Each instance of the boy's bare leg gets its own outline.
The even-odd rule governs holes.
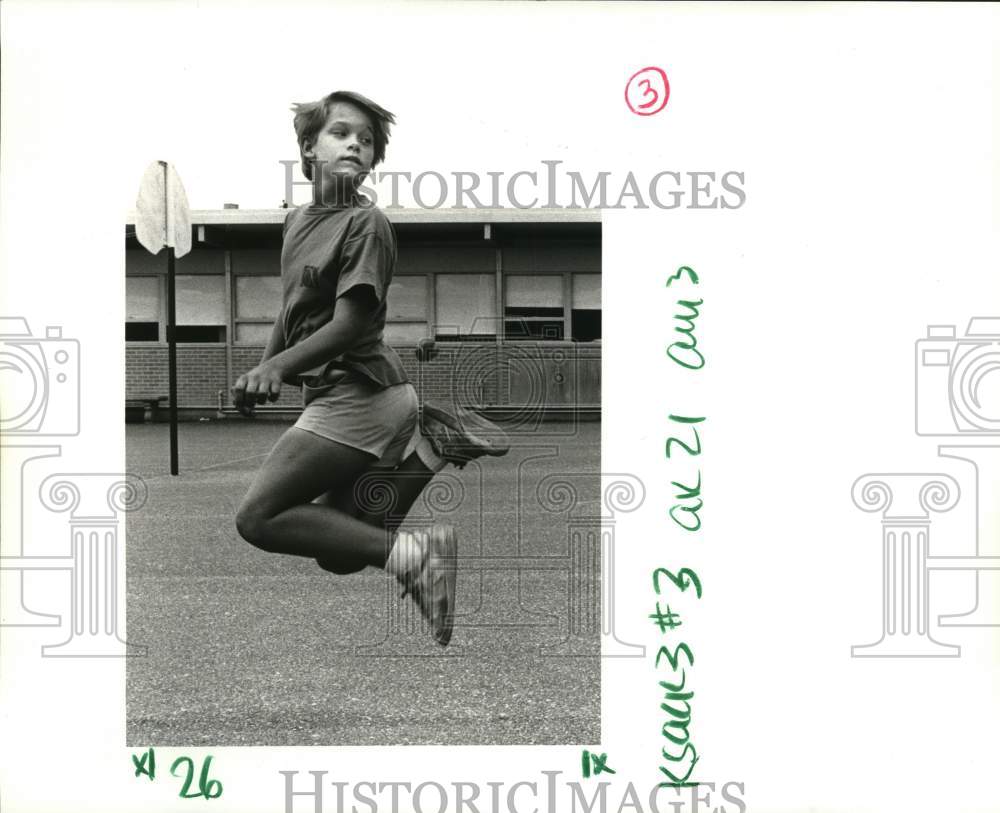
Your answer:
[[[435,475],[434,471],[426,466],[417,453],[413,453],[395,469],[371,469],[362,476],[363,482],[356,483],[354,488],[346,491],[329,491],[315,501],[319,504],[335,507],[356,517],[374,527],[393,531],[398,529],[416,500]],[[331,572],[342,574],[358,572],[368,564],[361,558],[338,557],[316,557],[320,567]],[[391,499],[386,501],[386,509],[382,511],[366,511],[364,505],[358,506],[359,496],[354,493],[360,485],[365,490],[390,489]]]
[[[427,532],[394,535],[333,506],[310,502],[325,492],[333,491],[335,502],[344,491],[351,491],[359,476],[371,467],[375,456],[293,427],[282,436],[265,461],[237,513],[236,522],[241,537],[263,550],[344,563],[356,563],[383,568],[397,579],[414,598],[439,644],[447,645],[452,635],[455,590],[454,575],[440,569],[457,555],[456,535],[452,526],[435,524]]]
[[[350,494],[358,477],[370,468],[375,459],[372,455],[292,426],[279,440],[262,466],[236,514],[237,528],[244,539],[264,550],[327,560],[343,558],[382,568],[386,563],[388,538],[385,530],[362,520],[344,510],[310,501],[324,493]]]
[[[398,529],[418,497],[437,472],[448,463],[462,467],[468,462],[484,455],[501,456],[509,449],[509,441],[500,427],[470,411],[455,407],[453,412],[425,403],[421,430],[416,434],[417,448],[395,469],[373,469],[363,474],[349,493],[339,488],[329,491],[315,501],[320,504],[333,506],[374,526],[393,531]],[[342,554],[335,557],[317,557],[319,567],[334,573],[343,574],[358,572],[366,566],[364,559],[347,557]],[[374,502],[365,498],[366,494],[377,495],[387,508],[376,512],[364,504]]]
[[[366,510],[363,504],[360,509],[360,518],[376,526],[396,531],[404,521],[413,505],[436,473],[424,464],[417,453],[413,453],[396,468],[369,473],[365,479],[373,486],[378,486],[390,489],[394,498],[383,511]]]

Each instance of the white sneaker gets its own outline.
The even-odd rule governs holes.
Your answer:
[[[433,636],[440,645],[446,646],[451,639],[454,622],[455,590],[457,559],[457,533],[452,525],[434,524],[428,532],[411,532],[422,548],[421,562],[416,570],[403,579],[403,596],[411,595],[431,626]]]

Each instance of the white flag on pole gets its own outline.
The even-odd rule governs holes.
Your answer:
[[[153,254],[157,254],[165,245],[174,247],[177,259],[191,251],[191,224],[189,207],[184,188],[173,166],[166,162],[157,161],[150,164],[143,176],[136,204],[136,236],[141,245]]]

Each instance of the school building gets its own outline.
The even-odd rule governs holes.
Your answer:
[[[599,211],[558,209],[386,209],[398,237],[398,263],[388,298],[386,340],[398,351],[422,397],[477,408],[498,419],[532,411],[545,417],[599,417],[601,354],[601,227]],[[182,419],[233,414],[228,390],[239,375],[258,364],[281,303],[280,252],[285,209],[249,210],[229,209],[192,211],[192,251],[176,262],[178,409]],[[162,421],[168,392],[167,295],[167,252],[151,255],[137,243],[133,221],[126,226],[126,400],[163,398],[159,409],[146,409],[146,416]],[[299,389],[285,386],[278,402],[258,411],[291,418],[302,408]],[[433,361],[418,364],[414,349],[423,337],[435,337],[440,353]]]

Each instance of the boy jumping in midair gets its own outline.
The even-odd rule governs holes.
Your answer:
[[[356,191],[369,171],[383,159],[394,115],[358,93],[337,91],[317,102],[293,106],[303,171],[313,184],[313,202],[293,210],[286,217],[281,258],[282,306],[260,364],[239,378],[232,389],[234,406],[250,416],[256,404],[277,400],[283,383],[303,386],[304,409],[296,424],[282,435],[266,459],[236,514],[239,535],[262,550],[316,558],[322,568],[337,573],[353,573],[369,565],[386,569],[416,601],[440,645],[450,641],[454,620],[456,537],[454,527],[437,523],[427,532],[403,532],[396,527],[434,474],[450,462],[460,465],[482,455],[503,455],[509,446],[499,428],[471,412],[459,410],[457,416],[425,404],[419,428],[417,396],[396,353],[383,340],[387,294],[396,261],[396,237],[385,215]],[[355,484],[374,469],[395,494],[393,514],[367,512],[355,504]]]

